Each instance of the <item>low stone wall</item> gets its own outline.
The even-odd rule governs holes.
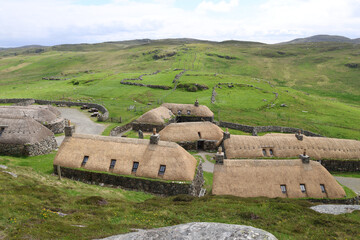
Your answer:
[[[47,154],[51,153],[51,151],[56,149],[57,147],[57,143],[54,136],[51,136],[44,139],[40,142],[39,142],[32,144],[23,144],[25,145],[17,144],[8,144],[0,143],[0,155],[21,156],[35,156],[40,155]]]
[[[125,189],[132,190],[136,190],[150,193],[155,194],[167,196],[171,196],[181,194],[185,194],[189,195],[198,196],[199,194],[198,189],[201,189],[203,181],[199,180],[198,174],[196,174],[194,180],[191,184],[187,183],[185,184],[165,182],[154,180],[150,180],[138,178],[129,177],[117,175],[113,175],[104,173],[92,172],[62,167],[60,167],[61,171],[61,176],[74,180],[84,182],[90,184],[103,184],[113,186],[118,186]],[[54,174],[57,174],[57,165],[54,165]],[[201,173],[200,179],[202,176],[202,168]]]
[[[358,196],[353,198],[347,199],[309,199],[310,202],[316,203],[333,204],[337,204],[354,205],[359,205],[359,203],[360,197]]]
[[[64,132],[65,124],[66,124],[66,120],[62,118],[50,123],[45,123],[44,126],[48,128],[50,130],[55,134],[62,133]]]
[[[181,141],[176,143],[180,145],[180,146],[187,150],[198,150],[198,141]],[[215,140],[203,140],[204,144],[204,149],[202,150],[209,151],[213,151],[217,150],[217,141]]]
[[[143,87],[147,87],[157,89],[170,90],[171,88],[172,87],[161,85],[156,85],[144,84],[140,83],[128,82],[122,81],[121,84],[127,85],[131,85]]]
[[[323,166],[329,171],[342,172],[360,172],[360,160],[323,160],[319,161],[321,164]]]
[[[217,145],[217,141],[215,140],[205,140],[204,143],[204,150],[207,151],[214,151],[218,149]]]
[[[42,100],[27,98],[17,98],[15,99],[0,99],[0,103],[17,103],[34,100],[36,104],[45,105],[51,105],[53,104],[71,106],[80,106],[87,105],[91,108],[96,108],[103,114],[99,114],[98,119],[100,121],[106,121],[109,117],[109,113],[107,109],[103,106],[99,104],[93,103],[79,102],[59,101]]]
[[[202,117],[192,116],[182,115],[178,115],[180,116],[176,116],[176,122],[198,122],[207,121],[212,122],[214,121],[214,117]]]
[[[216,123],[218,126],[237,130],[244,131],[242,132],[255,133],[252,135],[257,135],[257,132],[272,132],[291,133],[295,133],[299,132],[300,129],[305,136],[318,137],[322,137],[324,136],[315,133],[297,128],[288,127],[276,126],[254,126],[246,125],[235,123],[221,121]]]
[[[110,136],[116,136],[122,133],[123,132],[124,132],[131,129],[132,127],[133,122],[131,122],[127,124],[122,126],[118,126],[114,128],[110,131]]]
[[[180,141],[182,142],[177,142],[177,144],[178,144],[186,150],[197,150],[197,141]]]

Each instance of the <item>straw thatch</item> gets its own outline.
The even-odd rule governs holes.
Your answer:
[[[185,122],[183,123],[173,123],[167,126],[162,130],[160,132],[160,139],[166,141],[178,142],[187,141],[196,141],[201,139],[208,140],[212,140],[221,141],[223,136],[223,132],[221,128],[214,124],[210,122]]]
[[[214,114],[207,106],[203,105],[196,106],[192,104],[181,104],[169,103],[166,103],[162,104],[162,106],[167,108],[172,111],[172,112],[174,115],[178,115],[178,112],[181,111],[181,115],[185,115],[201,117],[212,117],[215,115]]]
[[[55,135],[51,131],[33,119],[29,117],[23,117],[4,115],[0,115],[0,128],[4,129],[0,137],[0,144],[13,144],[17,145],[32,144],[40,142],[49,137],[53,137]]]
[[[58,165],[71,168],[80,168],[85,155],[89,157],[88,161],[84,167],[84,169],[108,172],[125,175],[132,175],[133,162],[139,162],[139,166],[136,172],[135,176],[151,178],[159,178],[167,180],[192,181],[194,177],[196,166],[196,159],[176,143],[160,141],[156,144],[150,144],[148,139],[133,139],[102,136],[73,134],[73,137],[66,137],[59,149],[54,161],[54,165]],[[158,176],[160,165],[166,165],[166,170],[163,176]],[[116,159],[116,164],[113,170],[109,169],[110,163],[112,159]]]
[[[225,152],[228,159],[241,158],[260,158],[265,156],[269,157],[274,156],[274,157],[285,158],[297,157],[298,155],[303,153],[306,148],[307,155],[308,155],[313,159],[360,159],[360,141],[344,139],[317,137],[309,137],[303,136],[303,141],[299,140],[292,134],[268,134],[264,136],[255,136],[233,135],[224,141]],[[263,153],[265,151],[265,155]]]
[[[30,117],[43,124],[50,124],[50,123],[59,121],[60,115],[61,115],[59,111],[55,108],[51,106],[35,105],[31,105],[29,106],[0,106],[0,114],[5,115],[9,115],[18,117],[22,117],[26,116]]]
[[[147,112],[134,121],[138,123],[155,124],[163,124],[170,120],[170,119],[174,118],[174,116],[170,110],[165,107],[160,106],[160,107],[153,109]]]
[[[345,197],[345,193],[341,186],[336,181],[330,173],[319,163],[311,160],[308,164],[304,164],[301,160],[232,160],[225,159],[223,165],[216,164],[214,170],[212,193],[218,195],[232,195],[242,197],[258,197],[263,196],[271,198],[281,197],[298,198],[308,197],[317,198],[340,198]],[[287,193],[282,193],[280,185],[286,185]],[[306,191],[302,192],[300,188],[300,183],[305,185]],[[325,192],[322,192],[320,184],[324,184]]]

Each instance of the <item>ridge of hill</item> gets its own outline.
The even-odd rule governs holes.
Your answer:
[[[360,38],[355,39],[351,39],[343,36],[333,35],[316,35],[312,36],[304,38],[298,38],[287,42],[283,42],[279,44],[297,44],[306,43],[325,42],[330,42],[349,43],[353,43],[357,44],[360,43]]]

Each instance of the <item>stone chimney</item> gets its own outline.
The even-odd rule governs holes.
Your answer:
[[[194,104],[197,108],[199,105],[198,99],[197,98]]]
[[[150,144],[158,144],[160,136],[160,135],[156,133],[156,128],[153,128],[153,133],[150,137]]]
[[[295,135],[296,138],[300,141],[304,140],[303,139],[303,135],[301,134],[301,130],[299,130]]]
[[[144,137],[143,136],[143,132],[140,130],[138,130],[138,135],[139,139],[143,139]]]
[[[216,164],[218,164],[223,165],[224,159],[224,152],[223,154],[222,149],[223,148],[219,147],[218,151],[215,156],[215,160]]]
[[[67,124],[64,125],[66,125],[64,130],[65,132],[65,137],[72,137],[73,133],[75,133],[75,128],[74,124],[72,127],[71,124],[70,120],[68,120]]]
[[[226,132],[223,132],[223,140],[229,139],[230,137],[230,133],[228,132],[228,128],[226,128]]]
[[[302,161],[302,163],[307,164],[309,164],[310,158],[306,153],[306,149],[305,148],[303,154],[300,154],[299,157]]]

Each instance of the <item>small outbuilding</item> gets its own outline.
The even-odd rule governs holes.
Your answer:
[[[166,141],[176,142],[181,146],[188,150],[216,150],[221,142],[223,138],[223,132],[221,128],[214,124],[210,122],[183,122],[181,123],[173,123],[166,126],[163,130],[159,132],[161,140]]]
[[[54,133],[60,133],[64,132],[65,122],[64,118],[61,117],[61,114],[56,108],[49,105],[31,105],[27,106],[0,106],[0,115],[8,115],[12,116],[21,117],[27,116],[32,118],[49,129]]]
[[[176,117],[176,122],[189,122],[206,121],[213,122],[214,120],[214,114],[207,106],[203,105],[199,105],[199,102],[196,100],[195,104],[186,104],[166,103],[162,104],[162,106],[168,108]]]
[[[54,161],[54,165],[68,168],[95,171],[107,172],[122,175],[132,175],[138,177],[153,178],[158,179],[180,181],[191,181],[194,179],[197,162],[195,158],[179,145],[172,142],[159,141],[159,135],[155,134],[151,136],[150,140],[112,137],[104,136],[73,134],[65,131],[67,136],[61,145]]]
[[[305,151],[315,160],[328,159],[360,159],[360,141],[346,139],[342,139],[319,137],[309,137],[299,134],[268,134],[263,136],[228,135],[223,144],[225,153],[227,159],[248,158],[261,158],[265,157],[286,158],[291,158],[296,157]]]
[[[160,106],[160,107],[152,109],[141,116],[132,123],[132,129],[136,131],[140,130],[146,132],[152,132],[155,127],[158,132],[162,129],[168,124],[174,120],[175,120],[175,115],[168,109],[166,107]]]
[[[315,161],[311,161],[305,162],[300,159],[286,160],[270,160],[264,159],[260,160],[246,159],[226,159],[216,163],[214,169],[212,193],[216,195],[232,195],[242,197],[265,197],[274,198],[278,197],[285,198],[341,198],[346,197],[346,193],[329,172],[319,163]]]
[[[49,153],[53,150],[57,148],[57,144],[54,135],[50,130],[39,123],[30,117],[23,117],[7,115],[0,115],[0,155],[28,156],[40,155]]]

